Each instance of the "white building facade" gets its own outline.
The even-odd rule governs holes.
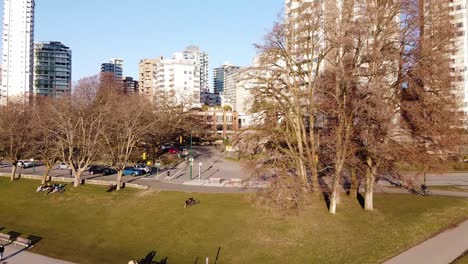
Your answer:
[[[183,53],[178,52],[174,54],[171,59],[166,59],[162,58],[154,61],[154,85],[156,89],[155,94],[155,101],[157,102],[159,96],[163,93],[167,95],[172,95],[180,102],[198,106],[200,102],[201,87],[200,86],[200,74],[194,59],[185,59]]]
[[[463,110],[467,118],[468,116],[468,8],[467,10],[468,0],[454,0],[452,1],[448,1],[450,8],[450,14],[452,18],[452,23],[455,27],[457,31],[453,41],[456,52],[450,55],[451,61],[451,70],[455,80],[454,84],[457,91],[463,99]]]
[[[0,92],[0,103],[5,102],[10,97],[33,94],[33,76],[34,40],[34,18],[35,0],[4,0],[3,26],[2,49],[3,53],[2,82]]]
[[[183,55],[184,59],[190,60],[194,60],[195,63],[200,76],[200,87],[201,91],[205,93],[209,92],[210,88],[209,87],[209,58],[208,53],[204,52],[199,49],[199,47],[192,45],[193,46],[189,46],[183,51]]]

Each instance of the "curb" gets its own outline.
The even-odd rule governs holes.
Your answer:
[[[110,184],[116,184],[116,182],[114,181],[91,180],[82,179],[82,180],[85,184],[103,186],[107,186]],[[146,190],[150,188],[148,186],[132,183],[125,183],[125,187],[133,188],[137,189]],[[58,182],[63,182],[70,183],[74,182],[74,178],[56,177],[51,177],[51,181]],[[38,180],[42,180],[42,176],[35,175],[21,174],[17,174],[19,175],[19,179],[23,178],[24,179]],[[4,173],[0,173],[0,177],[5,177],[10,178],[11,174]]]

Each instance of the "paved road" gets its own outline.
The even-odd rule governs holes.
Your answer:
[[[451,263],[465,252],[468,248],[468,219],[466,221],[451,229],[449,229],[439,234],[408,250],[384,263],[385,264],[409,264],[420,263],[443,264],[447,264]]]
[[[55,259],[29,252],[23,247],[18,246],[11,243],[6,245],[4,242],[5,247],[5,251],[3,259],[0,264],[73,264],[72,262],[62,261],[64,260]]]
[[[243,168],[239,162],[229,160],[225,158],[228,153],[221,151],[215,147],[211,146],[193,146],[193,154],[194,160],[192,168],[192,178],[198,178],[200,172],[201,179],[219,178],[225,180],[236,178],[237,179],[242,179],[250,174]],[[162,167],[158,174],[160,179],[165,180],[168,171],[170,172],[171,182],[180,183],[190,180],[190,167],[188,161],[181,160],[180,164],[170,168]],[[39,167],[23,169],[18,167],[17,174],[23,174],[42,175],[45,166],[37,166]],[[85,171],[81,176],[85,179],[94,178],[92,179],[115,181],[116,175],[103,176],[101,175],[92,175]],[[54,167],[54,169],[50,172],[50,176],[59,177],[71,177],[69,170],[59,170],[58,167]],[[6,163],[0,167],[0,172],[5,173],[11,173],[11,166]],[[134,177],[128,176],[123,177],[126,181],[135,179]],[[156,176],[156,171],[153,170],[151,178],[152,177]],[[200,162],[203,165],[199,166]]]

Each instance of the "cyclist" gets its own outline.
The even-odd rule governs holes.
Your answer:
[[[429,188],[423,183],[420,188],[421,188],[421,192],[424,196],[427,192],[427,188]]]

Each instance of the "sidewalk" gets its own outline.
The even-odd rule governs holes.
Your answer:
[[[444,196],[459,197],[463,197],[468,198],[468,192],[458,191],[453,191],[441,190],[431,189],[429,186],[429,189],[434,196]],[[385,193],[406,194],[410,194],[407,190],[400,188],[393,187],[379,186],[375,186],[374,191],[377,193]]]
[[[13,244],[12,243],[8,244],[4,242],[0,242],[5,245],[5,250],[3,258],[0,262],[0,264],[24,264],[28,263],[41,264],[73,264],[72,262],[62,261],[64,260],[55,259],[29,252],[23,247],[18,246]]]
[[[407,264],[420,263],[443,264],[447,264],[451,263],[465,252],[468,248],[468,220],[467,220],[455,227],[447,230],[406,251],[395,257],[383,263],[386,264]]]

